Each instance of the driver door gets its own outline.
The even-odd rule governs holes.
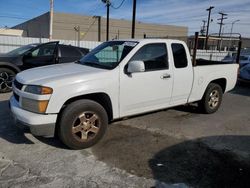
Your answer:
[[[151,43],[145,45],[138,50],[135,54],[130,61],[136,60],[143,61],[145,66],[145,72],[142,72],[127,74],[122,69],[120,72],[121,76],[120,83],[120,116],[123,117],[142,113],[159,109],[168,107],[171,99],[173,83],[173,78],[172,69],[170,65],[169,67],[167,48],[166,43]],[[128,68],[126,64],[125,69]]]
[[[36,67],[49,65],[54,64],[56,63],[57,57],[58,42],[51,42],[44,44],[40,45],[25,55],[24,54],[23,61],[23,65],[24,69],[32,68]]]

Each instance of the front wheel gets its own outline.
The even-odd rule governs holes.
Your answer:
[[[59,136],[63,143],[70,148],[75,149],[82,149],[90,147],[97,143],[103,136],[106,130],[108,122],[108,117],[106,112],[104,108],[98,103],[94,101],[90,100],[79,100],[72,103],[66,107],[62,113],[59,126]]]
[[[12,83],[15,77],[16,73],[13,71],[7,68],[0,68],[0,93],[4,93],[11,92],[12,90]]]
[[[223,92],[221,86],[217,84],[214,83],[210,83],[207,88],[202,99],[198,104],[201,111],[205,113],[210,114],[216,112],[220,106],[222,101]]]

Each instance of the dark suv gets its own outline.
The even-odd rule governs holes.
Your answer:
[[[32,44],[21,47],[0,56],[0,93],[10,92],[12,89],[12,83],[13,79],[17,73],[23,70],[36,67],[55,64],[60,63],[64,63],[73,62],[79,60],[83,56],[89,52],[89,50],[85,48],[81,48],[73,46],[67,45],[62,45],[57,41],[55,42],[50,42],[42,44]]]

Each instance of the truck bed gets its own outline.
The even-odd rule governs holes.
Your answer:
[[[216,61],[215,61],[203,59],[199,58],[201,59],[196,59],[196,64],[197,66],[210,65],[218,65],[227,64],[231,64],[236,63],[232,61],[230,62]]]
[[[197,66],[193,67],[194,79],[193,87],[191,93],[189,100],[189,102],[192,102],[197,101],[201,99],[206,89],[208,84],[213,80],[221,79],[225,81],[226,83],[226,88],[224,88],[224,92],[226,92],[234,88],[237,78],[237,72],[239,65],[235,63],[234,64],[230,63],[220,62],[218,63],[206,65],[205,64],[201,64],[206,66]],[[210,61],[206,61],[210,63],[212,62]]]

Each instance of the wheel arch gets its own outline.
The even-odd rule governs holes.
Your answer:
[[[226,88],[227,82],[226,78],[221,78],[213,80],[207,85],[209,85],[210,83],[214,83],[219,85],[222,89],[223,93],[225,92]]]
[[[61,109],[59,113],[59,117],[62,111],[65,107],[73,102],[78,101],[76,100],[87,99],[92,100],[98,103],[103,106],[103,107],[107,113],[109,122],[113,120],[113,112],[112,103],[110,98],[108,94],[100,92],[101,93],[95,93],[83,95],[74,97],[69,99],[64,103],[62,108]]]
[[[21,70],[16,66],[10,63],[4,62],[0,62],[0,68],[7,68],[15,72],[16,74],[20,72]]]

